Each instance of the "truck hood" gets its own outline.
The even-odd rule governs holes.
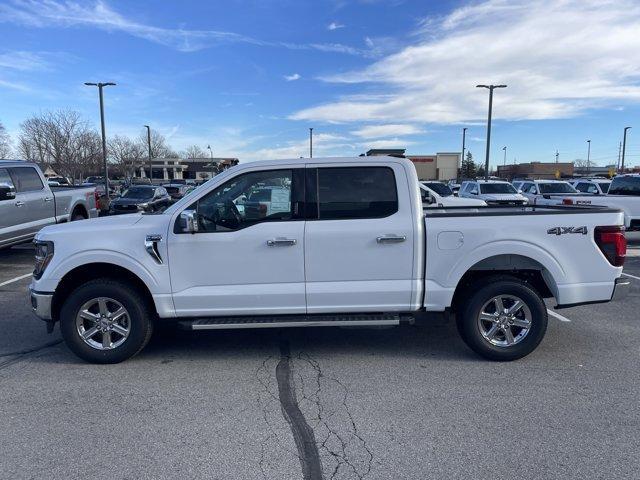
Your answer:
[[[144,216],[141,214],[130,214],[117,216],[103,217],[59,224],[45,227],[35,237],[42,240],[61,235],[106,235],[104,234],[113,235],[116,231],[125,230],[142,221],[146,217],[163,217],[163,215],[150,215]]]

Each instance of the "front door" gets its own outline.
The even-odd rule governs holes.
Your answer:
[[[200,198],[186,209],[197,211],[198,233],[183,233],[178,211],[175,228],[169,235],[169,261],[174,305],[178,316],[209,316],[265,314],[300,314],[306,312],[304,276],[304,221],[302,209],[304,194],[304,169],[279,167],[241,173]]]
[[[39,174],[34,166],[25,166],[23,167],[11,167],[7,169],[11,177],[16,190],[16,197],[13,203],[15,208],[14,213],[21,224],[20,228],[23,234],[34,234],[44,227],[56,223],[55,212],[55,206],[53,194],[45,187]]]
[[[319,165],[317,169],[309,165],[308,177],[318,177],[307,182],[309,186],[317,185],[316,190],[308,197],[308,203],[317,207],[311,209],[305,230],[305,263],[307,287],[307,312],[312,313],[335,312],[385,312],[409,310],[413,286],[414,266],[414,225],[406,174],[400,164],[389,163],[384,166],[341,166]]]

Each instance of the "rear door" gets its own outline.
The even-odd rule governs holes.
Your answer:
[[[363,166],[338,164],[309,165],[307,169],[307,219],[305,231],[305,268],[307,311],[311,313],[334,312],[384,312],[408,310],[411,302],[414,246],[412,213],[406,175],[400,164],[392,163],[379,166]]]
[[[53,194],[45,186],[36,168],[32,166],[8,167],[8,172],[11,177],[16,189],[16,198],[13,203],[20,219],[22,223],[22,234],[32,234],[37,232],[45,226],[56,222],[55,215],[55,206]]]

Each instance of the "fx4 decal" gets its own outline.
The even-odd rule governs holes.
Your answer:
[[[554,235],[573,234],[580,234],[587,235],[588,231],[587,226],[581,226],[579,227],[556,227],[548,229],[546,233]]]

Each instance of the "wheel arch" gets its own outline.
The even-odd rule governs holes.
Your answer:
[[[72,220],[74,215],[78,213],[80,213],[84,216],[85,220],[89,218],[89,214],[87,208],[81,203],[77,203],[73,208],[71,212],[69,217],[69,221],[71,221]]]
[[[157,315],[157,309],[150,290],[145,283],[138,275],[124,267],[111,263],[98,262],[80,265],[72,269],[64,275],[58,284],[52,299],[52,319],[58,322],[60,311],[64,301],[73,290],[88,281],[99,278],[108,278],[130,284],[143,296],[148,303],[149,308]]]
[[[478,261],[466,270],[457,283],[451,304],[454,311],[458,306],[466,298],[469,291],[479,282],[490,277],[503,276],[512,277],[527,283],[533,288],[544,298],[556,297],[558,292],[557,284],[553,274],[545,265],[538,260],[525,255],[515,254],[497,254]]]

